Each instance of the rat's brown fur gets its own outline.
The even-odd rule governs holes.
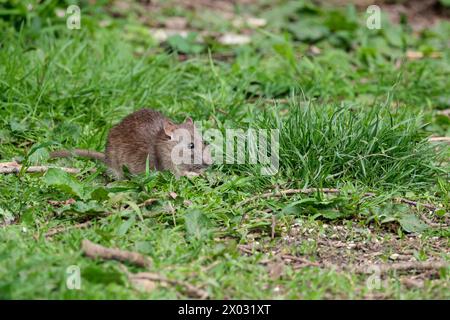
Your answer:
[[[192,173],[199,173],[210,163],[211,159],[208,150],[203,154],[204,145],[202,140],[196,133],[196,129],[190,117],[183,124],[174,124],[158,111],[147,109],[142,109],[127,116],[118,124],[111,129],[108,136],[105,154],[93,151],[77,149],[73,151],[57,151],[51,154],[51,157],[68,157],[74,154],[79,156],[92,158],[104,161],[113,175],[118,178],[123,178],[123,167],[126,166],[131,174],[136,174],[145,172],[146,168],[147,158],[150,169],[161,171],[168,170],[172,172],[177,176],[189,175]],[[192,163],[184,164],[175,164],[172,160],[171,154],[173,147],[180,143],[174,139],[173,132],[178,129],[183,129],[188,131],[195,148],[201,148],[201,152],[194,154],[194,149],[188,151],[186,142],[186,152],[190,152]],[[194,158],[197,158],[198,164],[194,164]]]

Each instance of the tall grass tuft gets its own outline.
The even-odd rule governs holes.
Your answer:
[[[398,111],[394,114],[386,107],[374,107],[364,111],[343,107],[304,105],[292,104],[286,115],[280,116],[276,109],[262,115],[259,125],[262,129],[276,128],[280,129],[279,144],[280,167],[278,173],[286,178],[299,181],[305,186],[333,186],[348,182],[374,188],[401,189],[424,189],[435,183],[438,176],[446,173],[441,166],[442,154],[436,150],[436,146],[429,143],[423,130],[420,117]],[[253,166],[246,166],[245,170],[258,174],[260,168]]]

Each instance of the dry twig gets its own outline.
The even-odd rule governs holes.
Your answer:
[[[437,112],[439,115],[449,116],[450,118],[450,109],[444,109],[446,110],[441,110]]]
[[[305,266],[317,266],[317,267],[321,266],[319,263],[311,261],[305,258],[300,257],[287,254],[283,254],[279,256],[283,261],[288,260],[302,263],[304,267]],[[254,248],[257,252],[261,252],[258,249],[253,247],[253,249],[250,247],[246,245],[239,245],[238,248],[243,252],[247,254],[251,255],[253,254],[253,250]]]
[[[319,267],[321,266],[320,263],[311,261],[305,258],[300,257],[286,254],[285,254],[280,257],[284,260],[289,260],[297,262],[299,262],[303,265],[301,266],[314,266]]]
[[[152,204],[157,201],[159,200],[155,198],[150,198],[146,200],[142,203],[137,206],[139,207],[143,207],[148,206]]]
[[[206,299],[208,295],[206,291],[191,284],[185,281],[169,279],[165,276],[154,273],[146,272],[141,272],[134,274],[130,274],[130,280],[136,283],[137,281],[139,284],[139,280],[146,280],[155,282],[159,282],[175,286],[179,286],[183,288],[183,290],[189,297],[201,299]]]
[[[149,258],[142,255],[136,252],[127,251],[115,248],[108,248],[94,243],[86,239],[82,240],[82,249],[85,255],[88,257],[95,259],[99,258],[109,260],[115,260],[123,262],[128,262],[141,267],[147,268],[151,266],[151,261]]]
[[[204,290],[184,281],[169,279],[162,275],[152,272],[140,272],[135,274],[128,271],[127,267],[121,264],[120,267],[127,276],[131,283],[138,289],[143,290],[148,292],[153,291],[156,287],[156,283],[160,283],[163,285],[169,285],[178,286],[182,287],[184,292],[190,297],[200,299],[205,299],[208,297],[208,293]]]
[[[275,215],[272,215],[272,219],[271,232],[271,238],[274,239],[275,237],[275,231],[276,223],[276,219]]]
[[[80,170],[75,168],[58,167],[40,166],[29,166],[28,168],[27,166],[25,172],[30,173],[41,173],[46,172],[51,168],[56,168],[64,171],[68,173],[75,174],[80,173]],[[22,170],[22,165],[21,165],[16,162],[3,162],[5,163],[0,163],[0,174],[5,174],[18,173]]]
[[[50,229],[45,235],[46,238],[49,238],[57,234],[65,232],[69,230],[76,229],[80,229],[85,228],[91,226],[91,221],[85,221],[87,222],[79,223],[74,225],[68,226],[61,226]]]
[[[449,225],[434,222],[423,214],[421,215],[421,219],[425,221],[425,223],[426,223],[432,227],[439,228],[449,227],[447,226]]]
[[[399,202],[407,204],[416,207],[421,206],[433,211],[437,209],[437,207],[433,205],[425,203],[421,203],[408,199],[399,197],[395,197],[394,200]]]
[[[360,273],[364,274],[371,273],[376,270],[383,274],[387,273],[391,271],[426,271],[431,270],[435,271],[440,269],[449,267],[449,263],[444,261],[409,261],[405,262],[401,262],[389,264],[380,264],[366,265],[355,267],[351,267],[345,268],[356,273]]]
[[[92,225],[92,221],[94,220],[98,220],[101,218],[111,215],[111,212],[106,212],[101,215],[93,216],[92,217],[93,220],[89,220],[84,222],[75,224],[76,225],[64,226],[60,226],[50,229],[45,235],[45,237],[49,238],[57,234],[65,232],[74,229],[80,229],[88,227]],[[69,204],[73,203],[70,199],[63,202],[60,203],[62,204]],[[58,202],[54,202],[50,204],[56,205],[57,203]]]
[[[441,137],[430,137],[428,140],[431,142],[445,142],[450,143],[450,137],[443,136]]]

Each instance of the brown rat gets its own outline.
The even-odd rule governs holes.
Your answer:
[[[105,162],[110,172],[117,178],[123,178],[123,166],[127,167],[130,173],[135,174],[146,172],[147,157],[150,169],[160,171],[169,170],[177,176],[186,176],[197,175],[211,163],[211,156],[191,118],[187,118],[183,124],[175,124],[158,111],[147,109],[142,109],[127,116],[110,130],[107,141],[105,153],[87,150],[76,149],[72,151],[65,150],[53,152],[50,157],[68,157],[74,155],[96,159]],[[180,156],[185,156],[182,161]]]

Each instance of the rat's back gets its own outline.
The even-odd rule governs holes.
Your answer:
[[[111,129],[108,136],[105,154],[105,161],[109,168],[116,177],[122,178],[123,174],[123,166],[126,165],[131,173],[144,172],[148,155],[149,167],[152,169],[158,169],[158,161],[155,146],[158,138],[162,131],[165,118],[160,112],[149,109],[141,109],[127,116],[118,124]]]

